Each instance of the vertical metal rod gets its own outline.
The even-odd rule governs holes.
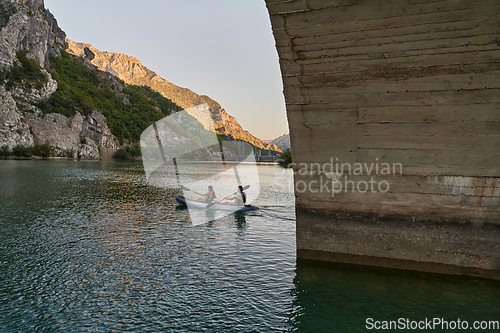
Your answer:
[[[164,165],[167,165],[167,161],[166,157],[162,144],[159,134],[158,129],[157,131],[156,123],[153,123],[153,126],[154,130],[158,145],[159,145]],[[180,185],[180,179],[177,165],[176,158],[173,158],[173,162],[174,164],[176,177],[178,185]]]
[[[225,159],[224,151],[223,150],[223,146],[221,141],[219,141],[220,151],[221,149],[223,165],[226,166]],[[236,166],[234,166],[233,169],[234,170],[238,186],[239,185],[241,185],[240,177],[239,176]],[[239,146],[239,141],[238,144]]]
[[[165,165],[167,164],[166,157],[163,148],[160,138],[159,133],[156,126],[156,123],[153,123],[153,127],[157,141],[158,145],[159,145],[163,161]]]
[[[177,182],[180,186],[180,179],[177,165],[176,158],[173,158],[174,168],[175,166],[175,170]]]

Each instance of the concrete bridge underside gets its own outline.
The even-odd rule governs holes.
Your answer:
[[[266,0],[281,65],[295,170],[298,257],[500,279],[500,2],[496,0]]]

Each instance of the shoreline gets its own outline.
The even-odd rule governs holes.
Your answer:
[[[142,161],[142,157],[134,159],[127,159],[123,160],[119,159],[107,159],[103,158],[99,159],[84,159],[61,157],[57,156],[53,157],[41,157],[35,156],[29,157],[7,156],[0,156],[0,160],[59,160],[89,162],[126,162],[133,162]],[[278,162],[248,162],[226,161],[177,161],[177,163],[182,164],[222,164],[220,163],[229,164],[235,164],[233,165],[242,164],[246,164],[269,165],[278,165]]]

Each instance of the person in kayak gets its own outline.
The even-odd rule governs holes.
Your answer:
[[[235,196],[233,196],[226,199],[229,200],[234,200],[235,204],[239,206],[241,206],[245,205],[246,201],[246,194],[244,191],[242,185],[238,186],[238,191]]]
[[[208,203],[213,202],[216,198],[215,192],[212,186],[208,186],[208,192],[203,194],[196,192],[197,194],[204,197],[204,198],[204,202]],[[195,201],[203,201],[203,200],[199,199]]]

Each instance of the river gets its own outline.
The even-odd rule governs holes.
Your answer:
[[[408,324],[438,317],[449,322],[466,321],[470,327],[474,321],[500,320],[500,283],[486,280],[298,260],[295,251],[295,220],[291,173],[275,166],[259,166],[260,193],[253,203],[260,210],[231,214],[206,224],[192,225],[188,210],[180,208],[174,198],[181,190],[147,185],[141,162],[92,162],[29,160],[0,160],[0,332],[7,332],[367,332],[370,323],[403,320]],[[203,173],[207,167],[192,164],[192,173]],[[187,181],[181,174],[180,182]]]

